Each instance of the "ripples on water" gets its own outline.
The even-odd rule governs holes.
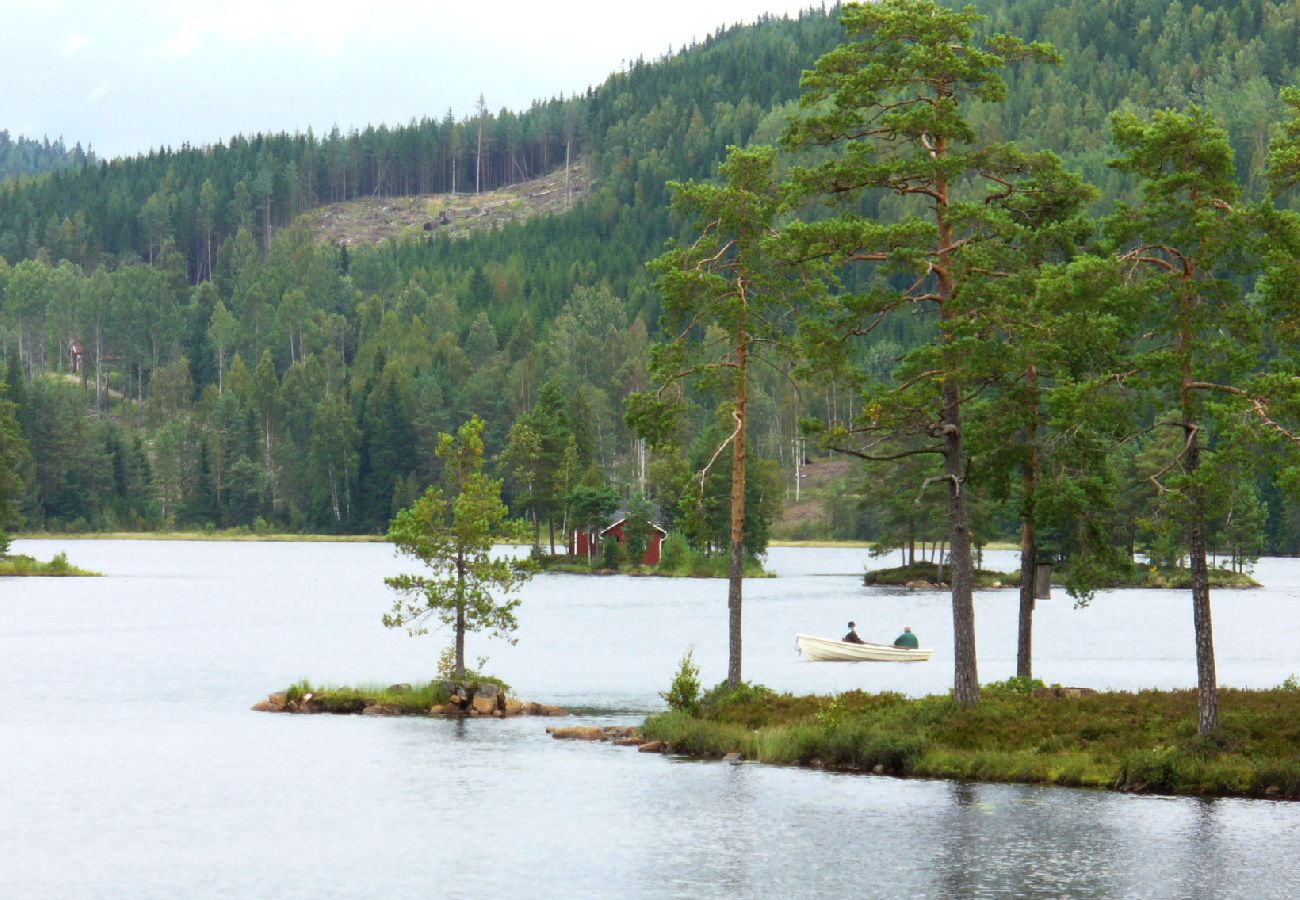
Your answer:
[[[21,541],[18,550],[45,556],[66,547],[73,562],[109,573],[96,580],[8,580],[0,588],[0,897],[295,896],[797,896],[1290,897],[1299,895],[1300,808],[1292,804],[1134,797],[1098,792],[837,775],[776,767],[674,761],[613,747],[553,742],[539,719],[464,722],[258,715],[246,708],[265,693],[300,677],[334,683],[427,679],[443,640],[386,631],[377,620],[389,601],[380,579],[400,568],[385,545]],[[472,636],[469,647],[528,698],[590,708],[589,723],[630,723],[655,707],[684,649],[693,645],[708,682],[725,674],[725,586],[720,582],[542,576],[526,588],[517,647]],[[746,676],[781,690],[829,692],[857,687],[920,694],[946,690],[952,676],[947,595],[863,589],[861,551],[775,549],[769,562],[783,577],[746,583]],[[1189,602],[1181,592],[1135,591],[1100,595],[1091,609],[1074,610],[1066,599],[1039,602],[1036,671],[1048,681],[1127,689],[1194,684]],[[1299,623],[1300,564],[1266,559],[1257,572],[1267,589],[1214,595],[1220,679],[1226,686],[1269,687],[1300,668],[1291,636]],[[808,665],[793,650],[797,631],[835,635],[851,617],[865,636],[887,640],[909,623],[936,652],[934,662],[918,666]],[[987,681],[1014,673],[1015,593],[987,591],[976,600],[981,677]],[[1014,554],[991,555],[990,565],[1015,568]]]

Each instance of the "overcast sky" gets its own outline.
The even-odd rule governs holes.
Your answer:
[[[708,34],[723,24],[752,21],[763,13],[795,14],[814,0],[684,0],[527,3],[510,0],[447,3],[438,0],[122,0],[5,0],[0,38],[0,127],[15,135],[58,137],[91,146],[101,158],[139,153],[161,145],[202,144],[259,131],[292,131],[402,124],[424,116],[440,117],[450,108],[458,117],[470,113],[481,91],[490,109],[524,109],[534,100],[584,90],[639,56],[652,59]]]

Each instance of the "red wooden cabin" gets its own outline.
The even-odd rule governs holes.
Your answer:
[[[570,535],[569,550],[571,555],[598,557],[601,551],[600,547],[605,537],[613,537],[621,547],[626,545],[626,537],[624,530],[627,516],[622,516],[598,531],[577,530]],[[645,552],[641,560],[642,565],[655,565],[660,561],[662,543],[667,534],[666,530],[653,523],[648,523],[651,527],[651,536]]]

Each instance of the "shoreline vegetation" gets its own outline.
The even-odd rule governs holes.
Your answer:
[[[941,567],[937,563],[924,562],[908,565],[865,571],[862,582],[868,586],[891,586],[924,589],[947,587],[946,577],[950,574],[950,569],[946,564]],[[981,589],[994,589],[1018,586],[1019,572],[1008,573],[976,568],[973,573],[975,587]]]
[[[869,586],[888,586],[918,589],[933,589],[946,588],[947,584],[942,579],[949,571],[946,565],[941,570],[937,563],[925,562],[910,565],[873,570],[864,573],[863,584]],[[1191,570],[1186,568],[1164,568],[1134,563],[1128,576],[1112,584],[1104,586],[1104,589],[1171,589],[1188,590],[1191,586]],[[1249,575],[1218,567],[1209,567],[1210,588],[1221,589],[1245,589],[1258,588],[1263,586]],[[978,569],[973,572],[976,589],[1014,589],[1019,587],[1020,571],[1006,572]],[[1059,582],[1053,581],[1054,588],[1062,586]]]
[[[669,700],[672,710],[648,717],[641,728],[642,740],[662,743],[666,752],[702,759],[737,759],[855,773],[1097,788],[1140,793],[1300,800],[1300,687],[1293,676],[1278,688],[1257,691],[1221,689],[1221,730],[1208,738],[1197,734],[1197,691],[1095,692],[1087,689],[1046,687],[1020,678],[982,687],[980,704],[963,708],[949,695],[909,699],[897,694],[849,692],[830,697],[779,695],[760,686],[746,684],[729,692],[723,684],[700,699]]]
[[[209,531],[136,531],[112,532],[22,532],[11,535],[12,539],[43,540],[70,540],[206,541],[221,542],[337,542],[350,543],[383,542],[386,538],[382,535],[354,534],[350,535],[336,534],[262,533],[240,528]]]
[[[543,571],[557,573],[597,576],[624,575],[635,577],[696,578],[728,578],[729,559],[726,555],[697,556],[693,554],[675,561],[662,559],[658,565],[634,565],[622,563],[616,568],[604,565],[599,557],[593,557],[590,564],[585,557],[563,555],[535,557],[534,560]],[[744,568],[744,578],[775,578],[777,574],[764,569],[758,560],[747,559]]]
[[[18,554],[0,556],[0,577],[101,577],[102,573],[82,569],[68,562],[66,553],[59,552],[47,563],[26,555]]]
[[[501,718],[521,715],[562,716],[568,713],[558,707],[523,701],[513,696],[509,685],[494,677],[468,672],[463,680],[441,679],[423,683],[409,684],[342,686],[314,686],[305,678],[282,691],[274,692],[252,707],[252,711],[306,714],[319,714],[400,716],[487,717]]]

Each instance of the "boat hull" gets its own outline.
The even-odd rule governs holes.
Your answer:
[[[933,649],[923,648],[913,649],[873,643],[856,644],[802,634],[797,636],[798,649],[808,661],[873,662],[923,662],[929,660]]]

